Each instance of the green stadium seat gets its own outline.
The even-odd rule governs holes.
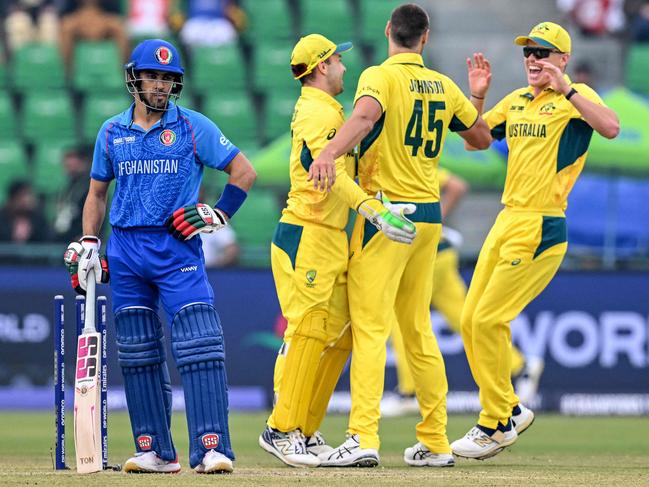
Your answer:
[[[82,112],[82,137],[85,143],[94,144],[99,130],[104,122],[109,118],[125,110],[132,103],[133,99],[127,93],[110,95],[111,94],[96,94],[89,92],[85,99]]]
[[[65,188],[67,181],[65,170],[63,164],[63,155],[66,149],[74,145],[74,141],[63,142],[57,141],[38,144],[35,150],[34,161],[34,174],[33,183],[37,192],[48,195],[54,194],[61,191]]]
[[[267,141],[271,141],[276,138],[290,131],[290,124],[296,101],[299,95],[299,91],[289,93],[272,93],[266,98],[265,121],[265,137]]]
[[[355,38],[355,23],[349,0],[302,0],[302,16],[301,31],[303,35],[314,33],[322,34],[337,43],[349,41]]]
[[[107,41],[99,42],[80,42],[75,46],[74,55],[74,63],[73,84],[74,88],[82,92],[94,91],[101,92],[108,90],[116,91],[125,89],[124,74],[118,48],[114,42]]]
[[[13,84],[17,91],[22,92],[28,90],[32,91],[40,89],[59,88],[65,86],[65,78],[63,61],[57,46],[55,45],[36,43],[38,44],[29,44],[17,49],[13,56],[12,63],[11,76]]]
[[[242,4],[248,16],[249,24],[245,36],[250,38],[253,42],[256,41],[266,42],[294,40],[293,18],[291,16],[288,2],[285,0],[247,0]]]
[[[202,92],[231,88],[242,89],[246,85],[246,70],[245,61],[237,44],[229,44],[217,47],[196,47],[192,49],[191,78],[193,89]]]
[[[281,214],[281,209],[276,196],[272,191],[256,189],[251,191],[244,204],[233,219],[232,224],[242,249],[241,264],[248,266],[267,267],[270,263],[270,245],[274,231]]]
[[[290,58],[292,50],[294,46],[290,44],[265,44],[257,47],[254,57],[255,65],[255,86],[262,91],[281,90],[289,89],[299,86],[299,82],[293,79],[290,66]]]
[[[626,67],[626,86],[632,90],[642,94],[649,94],[649,82],[647,78],[647,73],[649,73],[649,45],[643,44],[632,44],[629,50]]]
[[[8,140],[4,141],[0,141],[0,205],[6,200],[6,194],[9,186],[13,181],[26,178],[28,174],[27,158],[23,146],[14,140]]]
[[[26,94],[23,101],[22,118],[22,135],[28,142],[38,142],[42,140],[68,140],[75,139],[74,113],[70,97],[66,91],[46,91]]]
[[[4,62],[0,62],[0,87],[5,87],[7,84],[7,66]]]
[[[257,144],[257,127],[256,112],[253,108],[247,93],[243,92],[224,92],[212,94],[205,98],[203,105],[203,113],[209,118],[217,124],[222,131],[233,143],[239,147],[245,147]]]
[[[360,17],[361,39],[371,44],[377,45],[384,41],[384,49],[387,54],[387,41],[385,37],[384,30],[394,8],[398,7],[403,2],[396,0],[360,0]]]
[[[344,78],[345,94],[351,93],[352,95],[356,88],[361,73],[367,66],[364,60],[360,46],[356,46],[349,51],[342,53],[342,61],[346,68],[346,72]]]
[[[6,92],[0,92],[0,140],[12,140],[16,134],[16,113],[11,102],[11,99]]]

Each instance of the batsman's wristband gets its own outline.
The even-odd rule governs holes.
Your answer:
[[[575,88],[571,88],[569,92],[565,95],[565,98],[568,100],[570,100],[571,97],[578,93],[578,92]]]
[[[224,188],[223,193],[214,206],[226,214],[230,219],[234,215],[244,202],[247,196],[247,192],[235,185],[228,183]]]
[[[471,94],[470,96],[476,99],[480,100],[484,100],[485,97],[475,96],[477,95]]]

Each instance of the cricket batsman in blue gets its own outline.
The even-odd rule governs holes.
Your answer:
[[[125,67],[125,82],[135,102],[123,112],[107,120],[99,130],[94,152],[89,191],[83,211],[83,238],[69,245],[65,258],[75,290],[85,292],[88,269],[94,269],[97,282],[107,282],[109,265],[117,339],[118,358],[122,371],[136,454],[125,463],[125,472],[174,473],[181,469],[171,434],[171,387],[165,354],[164,335],[158,312],[159,300],[168,317],[173,354],[183,382],[190,447],[189,465],[198,473],[232,472],[234,459],[228,427],[228,395],[223,334],[218,314],[214,307],[214,294],[206,276],[200,238],[192,238],[200,232],[213,232],[225,227],[243,203],[256,177],[250,162],[211,121],[200,113],[178,106],[173,102],[181,95],[184,70],[176,47],[162,40],[148,39],[137,45]],[[213,207],[197,201],[204,166],[226,172],[230,176],[221,196]],[[105,215],[109,183],[116,181],[109,219],[113,230],[107,246],[107,264],[99,255],[101,243],[98,236]]]

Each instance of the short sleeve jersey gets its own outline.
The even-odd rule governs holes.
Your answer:
[[[509,149],[506,180],[502,198],[503,205],[539,211],[562,213],[566,209],[568,196],[584,166],[593,130],[584,120],[574,106],[564,95],[549,88],[534,96],[532,86],[514,91],[505,97],[483,116],[490,128],[493,137],[500,140],[506,138]],[[600,105],[605,105],[597,93],[585,84],[572,84],[579,94]]]
[[[90,178],[107,182],[115,178],[116,184],[110,212],[110,224],[116,227],[125,228],[148,226],[162,226],[171,213],[178,208],[197,203],[204,165],[222,171],[239,152],[212,121],[200,113],[171,104],[159,122],[146,131],[132,122],[134,105],[122,113],[111,118],[103,124],[97,136]]]
[[[358,172],[359,185],[370,195],[381,189],[392,201],[439,202],[439,187],[437,170],[448,128],[452,131],[463,131],[468,129],[477,121],[478,112],[453,81],[445,75],[426,68],[420,55],[413,53],[403,53],[392,56],[379,66],[373,66],[365,70],[360,77],[354,102],[365,96],[369,96],[377,100],[382,108],[382,115],[360,145]]]
[[[314,189],[312,181],[308,181],[308,173],[311,163],[317,158],[321,151],[334,136],[344,122],[343,107],[332,97],[320,89],[309,87],[302,87],[301,95],[296,103],[291,125],[292,145],[290,159],[290,176],[291,186],[288,196],[287,205],[283,212],[285,216],[292,215],[303,221],[313,222],[339,229],[343,229],[347,223],[349,207],[345,201],[332,193]],[[336,172],[345,171],[353,178],[355,163],[355,154],[351,153],[336,159]]]

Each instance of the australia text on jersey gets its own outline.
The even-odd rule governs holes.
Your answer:
[[[118,162],[119,172],[118,176],[138,174],[149,174],[172,173],[177,173],[179,161],[178,159],[138,159],[140,160],[124,161]]]

